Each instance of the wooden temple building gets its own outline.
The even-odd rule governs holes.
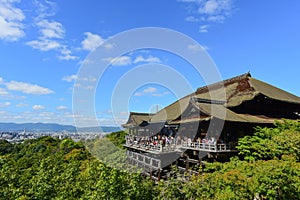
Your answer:
[[[198,88],[195,92],[184,97],[173,103],[156,113],[137,113],[131,112],[127,123],[122,126],[127,129],[129,134],[126,137],[126,144],[128,161],[131,165],[135,165],[141,167],[145,173],[149,174],[153,177],[159,179],[165,176],[171,165],[176,165],[180,170],[192,173],[194,168],[201,167],[204,161],[219,161],[223,162],[227,160],[238,153],[236,146],[239,138],[248,135],[252,135],[256,126],[267,127],[271,127],[276,120],[289,119],[296,120],[300,119],[300,98],[292,94],[266,83],[251,77],[250,72],[221,82]]]

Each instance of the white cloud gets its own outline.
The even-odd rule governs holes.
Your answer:
[[[3,116],[7,115],[7,111],[0,111],[0,116]]]
[[[136,96],[142,96],[145,95],[141,92],[137,92],[133,95]]]
[[[73,87],[75,87],[85,90],[94,90],[95,89],[95,85],[91,84],[93,85],[90,85],[85,83],[83,84],[77,83],[73,85],[75,86]]]
[[[142,92],[137,92],[133,95],[136,96],[144,96],[148,95],[156,97],[159,97],[170,94],[170,92],[169,91],[159,92],[157,88],[153,87],[147,87],[149,88],[145,88]]]
[[[143,93],[152,93],[157,91],[157,88],[151,87],[149,87],[145,89],[144,88]]]
[[[11,102],[0,102],[0,107],[9,107],[11,104]]]
[[[20,103],[15,106],[17,107],[25,107],[30,106],[28,104],[24,103]]]
[[[195,45],[190,44],[190,46],[189,44],[187,48],[189,48],[187,49],[196,53],[198,53],[200,51],[204,51],[209,49],[209,48],[205,46]]]
[[[52,112],[47,112],[43,111],[45,112],[41,112],[37,114],[37,116],[43,118],[43,120],[49,120],[53,119],[53,116],[56,115]]]
[[[47,88],[46,88],[36,85],[28,83],[13,81],[12,81],[5,83],[5,84],[8,90],[17,91],[27,94],[35,94],[39,95],[46,94],[54,93],[53,91]]]
[[[47,17],[50,17],[55,15],[57,10],[56,4],[55,2],[47,1],[42,1],[34,0],[33,3],[34,3],[37,14],[38,14],[37,19],[43,19]]]
[[[79,58],[77,56],[73,56],[73,55],[68,54],[66,55],[60,55],[58,58],[61,60],[75,60]]]
[[[23,100],[27,97],[24,96],[20,96],[15,94],[10,93],[6,88],[0,88],[0,99],[5,100]]]
[[[225,21],[226,17],[225,19],[225,16],[219,15],[214,15],[216,16],[211,16],[207,17],[207,21],[212,22],[221,23],[221,22]]]
[[[80,43],[82,44],[82,48],[85,50],[91,51],[95,49],[101,45],[103,44],[104,40],[100,35],[94,34],[90,32],[86,32],[83,34],[87,37]]]
[[[25,35],[24,30],[23,32],[24,26],[21,22],[25,19],[25,15],[24,15],[22,10],[14,6],[14,3],[20,2],[17,0],[8,0],[4,1],[2,0],[0,3],[0,39],[11,41],[16,41]]]
[[[60,38],[60,39],[64,37],[65,31],[61,23],[60,23],[56,21],[51,21],[51,22],[45,19],[44,19],[40,21],[35,24],[40,28],[40,32],[41,32],[43,38]]]
[[[141,62],[156,63],[161,63],[161,60],[157,57],[149,56],[146,58],[145,58],[142,56],[137,56],[135,60],[134,61],[135,64]]]
[[[71,75],[63,77],[62,80],[68,82],[72,82],[78,80],[82,81],[81,82],[81,83],[86,82],[96,82],[98,79],[94,77],[90,76],[91,77],[82,77],[78,78],[78,76],[74,74],[75,75]]]
[[[77,75],[69,75],[71,76],[66,76],[62,78],[62,80],[68,82],[72,82],[76,80],[77,79]]]
[[[61,45],[59,42],[53,40],[45,39],[42,39],[38,40],[33,40],[26,43],[28,45],[35,49],[41,50],[42,51],[46,51],[58,49],[62,46]]]
[[[132,63],[131,58],[128,56],[122,56],[114,58],[108,57],[110,58],[104,58],[103,61],[107,61],[111,63],[112,66],[124,66],[128,65]]]
[[[112,65],[117,66],[122,66],[131,64],[131,58],[128,56],[121,56],[112,60]]]
[[[4,96],[9,95],[9,93],[6,89],[2,88],[0,88],[0,96]]]
[[[232,8],[232,0],[209,0],[207,1],[206,1],[201,4],[200,5],[198,11],[201,14],[213,15],[222,14],[227,14]]]
[[[74,60],[79,57],[73,55],[70,49],[65,45],[66,41],[64,41],[66,32],[63,24],[57,21],[50,19],[48,19],[56,14],[56,3],[48,1],[34,1],[35,8],[38,15],[34,18],[34,22],[36,27],[40,34],[38,38],[30,41],[26,42],[26,45],[38,50],[43,51],[47,51],[54,50],[59,52],[60,54],[57,59],[64,60]]]
[[[88,77],[81,77],[79,80],[87,82],[96,82],[98,79],[96,77],[90,76]]]
[[[209,14],[213,14],[217,11],[218,7],[219,6],[217,1],[215,0],[209,0],[207,1],[200,7],[198,11],[199,11],[199,13]]]
[[[54,21],[49,22],[51,21],[45,19],[41,19],[41,20],[36,22],[36,26],[38,27],[41,34],[39,38],[37,40],[33,40],[26,43],[28,45],[35,49],[41,50],[42,51],[57,50],[62,49],[61,52],[64,55],[60,57],[62,58],[66,57],[66,55],[70,55],[72,53],[64,49],[66,48],[58,41],[54,39],[63,39],[65,32],[65,31],[61,23]]]
[[[33,48],[43,51],[56,50],[60,50],[60,51],[62,55],[58,57],[62,60],[73,60],[77,58],[77,57],[71,55],[72,52],[65,47],[67,46],[60,44],[62,43],[56,39],[63,39],[65,34],[65,31],[62,24],[56,21],[50,21],[45,19],[41,19],[41,20],[36,22],[36,26],[38,27],[41,34],[37,40],[33,40],[26,43],[28,45],[32,47]]]
[[[72,115],[68,113],[64,112],[47,112],[44,110],[34,110],[32,109],[31,111],[19,112],[12,112],[0,111],[0,121],[7,122],[25,123],[27,122],[31,123],[40,122],[49,123],[70,124],[74,124],[74,120]]]
[[[133,95],[136,96],[142,96],[146,95],[150,93],[153,93],[157,91],[157,88],[151,87],[149,87],[145,89],[141,92],[137,92]]]
[[[201,33],[205,33],[209,31],[208,30],[209,25],[204,25],[200,26],[199,32]]]
[[[68,107],[64,106],[58,106],[57,105],[56,110],[61,111],[68,110]]]
[[[199,22],[202,20],[193,16],[188,16],[188,18],[187,16],[185,20],[189,22]]]
[[[29,111],[19,112],[14,112],[0,111],[0,121],[5,122],[28,123],[35,123],[37,122],[50,123],[69,124],[74,125],[74,117],[80,121],[79,125],[88,127],[100,125],[114,125],[112,126],[124,124],[127,120],[128,115],[124,115],[121,112],[120,115],[113,118],[111,116],[110,118],[106,116],[102,118],[95,118],[95,116],[81,115],[77,114],[75,115],[67,111],[63,112],[52,112],[46,111],[46,107],[42,106],[44,109],[39,109],[41,105],[35,105],[36,110],[33,109]],[[99,123],[98,125],[97,120]]]
[[[234,0],[179,0],[179,2],[182,2],[190,5],[188,6],[189,10],[189,13],[194,13],[194,15],[187,16],[185,20],[189,22],[194,22],[199,23],[203,22],[208,23],[223,23],[226,19],[226,18],[230,16],[234,8],[233,1]],[[208,31],[207,27],[204,27],[208,25],[202,25],[199,29],[201,33],[204,33]]]
[[[36,105],[32,106],[32,109],[35,110],[43,110],[46,108],[44,106],[40,105]]]
[[[72,54],[71,50],[70,50],[66,48],[65,48],[61,50],[61,54],[58,58],[61,60],[74,60],[78,59],[78,57],[73,55]]]

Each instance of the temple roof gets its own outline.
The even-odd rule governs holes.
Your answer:
[[[190,94],[169,105],[151,117],[150,122],[159,122],[166,121],[170,123],[175,122],[183,121],[179,118],[183,112],[187,109],[191,102],[191,99],[197,99],[200,101],[192,103],[203,113],[206,113],[208,116],[221,119],[228,121],[259,123],[273,123],[275,119],[264,117],[266,116],[256,116],[244,114],[240,114],[233,112],[230,108],[241,105],[243,102],[252,100],[259,95],[263,95],[267,98],[292,104],[296,104],[300,112],[300,98],[294,95],[276,87],[251,77],[250,72],[242,75],[219,82],[206,86],[198,88],[195,93]],[[210,120],[205,118],[195,118],[191,119],[185,119],[185,121],[202,120]]]
[[[205,99],[218,98],[215,100],[225,100],[226,102],[225,107],[232,107],[237,106],[246,101],[254,99],[257,95],[262,94],[272,99],[286,102],[291,103],[300,104],[300,98],[294,95],[276,87],[251,77],[251,73],[248,73],[232,78],[213,84],[196,89],[196,97]]]
[[[130,114],[127,122],[121,126],[125,127],[123,128],[127,127],[139,125],[143,122],[145,121],[146,122],[150,121],[150,120],[153,115],[153,113],[144,113],[134,112],[130,112]]]

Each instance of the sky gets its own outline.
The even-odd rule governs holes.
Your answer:
[[[126,52],[117,58],[101,52],[99,49],[115,52],[113,40],[119,34],[150,27],[172,30],[185,36],[200,44],[201,48],[212,61],[219,73],[221,79],[225,79],[249,72],[256,78],[299,96],[300,52],[300,1],[296,0],[174,0],[129,0],[125,1],[119,0],[54,1],[42,0],[0,0],[0,122],[13,122],[17,123],[36,122],[74,124],[74,116],[81,122],[79,126],[94,126],[94,118],[101,125],[119,125],[127,121],[128,111],[143,112],[153,112],[168,105],[183,96],[206,84],[205,78],[182,56],[161,49],[147,48]],[[104,55],[108,56],[103,58],[108,64],[100,77],[96,71],[90,71],[90,75],[97,74],[97,77],[83,77],[79,74],[92,56],[100,57]],[[93,95],[92,104],[93,110],[84,115],[84,106],[74,114],[74,107],[82,104],[73,96],[79,89]],[[124,44],[134,47],[136,40],[151,38],[151,36],[139,35]],[[177,39],[170,46],[180,44]],[[190,46],[189,51],[196,50]],[[87,85],[82,85],[83,80]]]

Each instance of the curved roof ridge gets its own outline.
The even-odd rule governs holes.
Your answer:
[[[221,87],[226,86],[235,82],[247,79],[247,78],[251,77],[251,76],[250,72],[247,72],[247,73],[234,77],[221,81],[204,86],[198,88],[195,93],[197,94],[201,94],[204,93],[209,92],[209,90],[219,89]]]

